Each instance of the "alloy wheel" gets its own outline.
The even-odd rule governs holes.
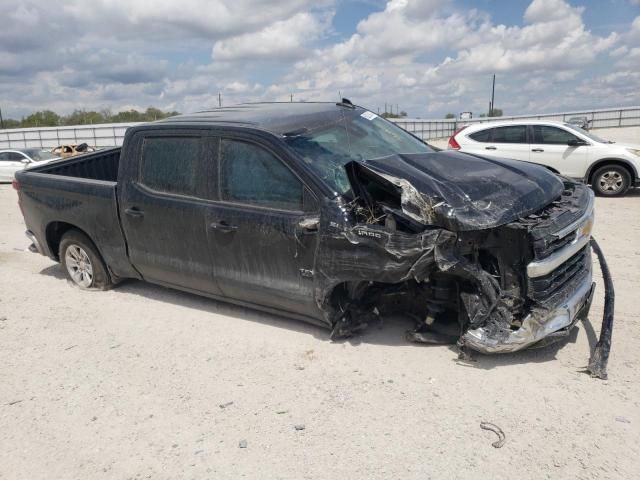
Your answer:
[[[72,244],[67,247],[65,255],[65,265],[70,276],[75,283],[84,288],[90,287],[93,281],[93,267],[89,257],[83,248],[75,244]]]
[[[607,171],[602,174],[599,179],[599,187],[601,191],[615,193],[621,190],[624,184],[624,180],[621,174],[617,171],[611,170],[612,171]]]

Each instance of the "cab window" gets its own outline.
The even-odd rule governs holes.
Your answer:
[[[280,209],[299,211],[303,210],[303,186],[301,182],[283,162],[269,151],[255,144],[237,140],[223,139],[221,147],[220,172],[221,194],[223,200]]]
[[[141,183],[151,189],[161,192],[190,196],[196,196],[198,167],[200,152],[200,137],[151,137],[145,139],[143,143],[139,178]]]

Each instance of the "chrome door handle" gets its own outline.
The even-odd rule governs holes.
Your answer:
[[[125,213],[130,216],[135,217],[140,217],[144,216],[144,212],[136,207],[133,207],[125,209]]]
[[[217,231],[224,233],[228,233],[233,232],[238,230],[238,226],[234,225],[231,225],[224,221],[220,221],[222,222],[214,222],[210,224],[210,228]]]
[[[530,151],[534,152],[539,153],[541,152],[544,152],[544,149],[540,148],[535,148]]]

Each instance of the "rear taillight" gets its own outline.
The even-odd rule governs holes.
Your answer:
[[[455,137],[459,133],[467,127],[465,126],[464,126],[459,129],[455,131],[448,141],[448,146],[450,149],[459,150],[461,147],[457,141]]]
[[[19,192],[20,190],[21,187],[19,181],[14,178],[12,181],[12,185],[13,189]],[[18,192],[18,204],[21,212],[24,218],[24,212],[21,201],[21,196]]]

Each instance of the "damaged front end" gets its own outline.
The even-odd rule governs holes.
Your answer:
[[[410,340],[431,343],[458,343],[462,350],[467,348],[484,353],[514,352],[534,345],[543,345],[567,335],[577,322],[587,317],[593,293],[590,238],[593,221],[593,192],[584,185],[566,181],[537,167],[470,156],[440,152],[431,156],[396,156],[372,162],[351,162],[345,166],[352,189],[352,198],[339,206],[344,222],[330,221],[323,225],[317,269],[317,297],[333,328],[333,338],[352,335],[382,316],[401,314],[415,319],[415,329],[407,334]],[[445,182],[442,169],[464,160],[467,168],[466,177],[459,182]]]

